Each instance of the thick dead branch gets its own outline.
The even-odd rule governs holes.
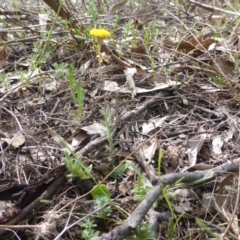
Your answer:
[[[231,162],[223,164],[210,170],[190,172],[168,174],[158,178],[156,178],[160,184],[156,186],[154,186],[150,193],[146,197],[132,213],[126,220],[122,225],[117,227],[110,232],[99,237],[92,238],[95,240],[120,240],[131,234],[132,231],[140,224],[147,213],[152,207],[152,206],[159,197],[161,193],[163,187],[170,184],[174,184],[177,180],[183,179],[181,183],[191,183],[195,181],[203,178],[209,171],[213,171],[213,177],[206,180],[209,181],[228,172],[234,172],[238,171],[238,166],[240,162],[240,158],[239,158]]]

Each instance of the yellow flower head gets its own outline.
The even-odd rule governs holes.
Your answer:
[[[90,30],[90,35],[96,38],[98,38],[103,39],[111,36],[110,32],[108,30],[104,29],[98,29],[94,28]]]

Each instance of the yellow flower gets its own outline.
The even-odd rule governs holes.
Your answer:
[[[98,29],[94,28],[90,30],[90,35],[96,38],[98,38],[103,39],[111,36],[110,32],[108,30],[104,29]]]

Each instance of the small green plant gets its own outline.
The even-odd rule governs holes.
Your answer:
[[[0,76],[0,87],[5,87],[3,88],[7,91],[8,89],[9,91],[10,83],[7,79],[7,75],[5,73],[1,73]]]
[[[164,149],[160,148],[158,156],[158,176],[162,175],[161,174],[161,170],[162,160],[163,154],[163,150]]]
[[[68,175],[69,178],[79,177],[83,179],[89,178],[90,177],[91,179],[92,165],[89,165],[87,168],[84,164],[80,156],[75,156],[75,161],[73,162],[69,154],[66,153],[65,158],[64,156],[63,161],[71,173],[69,174]]]
[[[184,214],[183,212],[180,216],[179,216],[176,218],[171,202],[169,198],[171,196],[171,192],[169,191],[171,187],[169,186],[167,186],[163,188],[162,193],[165,200],[167,204],[169,210],[171,214],[171,217],[169,225],[169,229],[168,233],[169,235],[169,239],[172,239],[174,237],[175,233],[177,227],[179,222]],[[179,179],[174,185],[175,186],[179,184],[183,179]]]
[[[174,91],[177,92],[179,91],[179,76],[176,74],[174,77],[175,80]]]
[[[152,185],[147,179],[140,175],[138,175],[138,179],[136,187],[134,187],[134,189],[130,192],[133,193],[133,199],[136,201],[140,202],[145,199],[146,195],[151,191],[152,187]],[[155,204],[154,206],[156,206]]]
[[[110,193],[107,188],[105,184],[99,184],[94,187],[91,192],[92,195],[94,200],[94,209],[99,209],[96,216],[100,218],[105,219],[111,215],[112,211],[111,206],[107,206],[110,202]],[[73,156],[75,157],[75,161],[73,162],[70,156],[66,152],[66,155],[63,161],[71,173],[66,176],[72,178],[78,177],[82,179],[91,178],[92,178],[91,171],[92,173],[92,165],[86,167],[83,162],[80,156]],[[94,237],[99,235],[99,231],[95,231],[94,229],[97,225],[94,222],[89,216],[84,222],[79,223],[79,225],[83,228],[84,228],[81,235],[82,239],[89,240],[93,238]]]
[[[94,204],[94,209],[100,209],[97,213],[96,217],[106,220],[107,218],[111,216],[112,212],[112,209],[110,205],[108,204],[111,204],[111,198],[110,200],[111,195],[109,191],[106,186],[107,185],[101,184],[97,184],[99,185],[95,186],[91,193],[92,196],[95,201]]]
[[[43,37],[44,41],[45,42],[43,46],[39,46],[41,45],[37,43],[34,43],[33,54],[31,55],[30,64],[30,68],[31,72],[26,80],[27,81],[31,78],[34,73],[36,73],[37,68],[44,62],[45,62],[47,57],[49,57],[52,50],[48,48],[50,40],[51,40],[52,36],[53,29],[55,28],[55,25],[58,18],[57,15],[59,14],[57,14],[53,22],[50,30],[46,33],[41,33],[41,37]],[[60,12],[60,7],[59,10]]]
[[[154,41],[158,40],[159,36],[159,31],[158,24],[159,24],[157,20],[153,21],[151,26],[152,30],[152,41]]]
[[[28,79],[25,80],[31,79],[30,78],[33,74],[34,73],[36,73],[36,71],[40,65],[41,66],[45,61],[46,63],[46,59],[50,57],[51,53],[51,49],[48,50],[43,52],[42,48],[44,48],[38,43],[34,43],[34,46],[32,50],[32,53],[29,60],[29,69],[31,70],[32,74],[29,75]]]
[[[152,35],[151,34],[151,30],[150,25],[148,28],[147,26],[144,36],[144,42],[147,49],[149,49],[151,39]]]
[[[182,101],[184,105],[189,105],[188,99],[184,96],[181,96]]]
[[[150,224],[145,223],[141,223],[134,231],[134,235],[132,236],[127,237],[126,240],[151,240],[155,239],[154,236],[154,234],[150,227]]]
[[[193,78],[194,75],[190,75],[187,80],[186,83],[187,84],[188,84],[192,82]]]
[[[121,19],[119,15],[117,15],[116,14],[115,19],[113,23],[112,29],[113,41],[115,38],[114,33],[116,32],[117,28],[119,25],[120,19]]]
[[[96,25],[98,21],[99,13],[100,11],[101,13],[101,10],[102,6],[98,6],[98,5],[97,1],[91,0],[89,0],[88,3],[88,12],[92,19],[93,24]]]
[[[77,119],[80,120],[81,120],[83,113],[83,105],[85,94],[85,92],[82,86],[82,81],[80,78],[77,83],[77,84],[75,83],[74,72],[73,66],[70,66],[69,69],[69,84],[72,98],[74,102],[77,106],[78,108],[77,115]]]
[[[98,236],[100,232],[98,231],[94,231],[94,228],[98,226],[89,218],[85,218],[87,219],[83,222],[79,223],[79,227],[80,226],[85,229],[82,232],[81,237],[85,240],[90,240],[94,237]]]
[[[111,206],[106,206],[105,205],[109,203],[109,198],[105,196],[100,196],[95,199],[94,208],[95,209],[103,208],[99,211],[98,212],[96,216],[100,218],[105,219],[111,216],[112,212]],[[104,205],[105,207],[103,207]]]
[[[129,37],[132,32],[133,26],[131,22],[132,21],[129,21],[125,23],[125,25],[123,29],[124,29],[123,34],[123,41],[121,41],[122,45],[123,49],[124,48],[127,42],[127,38]]]
[[[101,112],[104,118],[104,122],[103,123],[106,128],[106,131],[108,143],[107,149],[109,152],[109,161],[111,165],[112,169],[114,167],[115,163],[115,155],[116,151],[115,147],[117,143],[118,142],[114,142],[114,135],[115,131],[113,126],[112,125],[112,115],[111,110],[109,106],[106,107],[108,108],[101,110]]]
[[[202,230],[206,232],[212,237],[215,239],[219,240],[223,239],[222,238],[213,232],[208,226],[203,223],[200,219],[196,218],[196,223],[201,229]]]
[[[55,69],[55,75],[61,78],[62,79],[64,79],[67,74],[68,74],[68,70],[67,65],[66,63],[54,63],[53,66]]]
[[[117,166],[116,171],[115,169],[114,173],[116,176],[125,174],[126,170],[129,169],[133,170],[138,176],[142,177],[142,175],[137,167],[133,162],[129,160],[125,160],[125,161],[121,163],[121,164]]]
[[[219,87],[223,87],[227,86],[227,85],[226,81],[224,77],[220,75],[217,75],[214,80],[214,81]]]

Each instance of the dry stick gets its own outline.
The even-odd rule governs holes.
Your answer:
[[[53,239],[56,240],[60,239],[61,236],[68,230],[77,224],[88,218],[88,217],[93,215],[94,214],[98,212],[104,208],[109,204],[107,203],[105,204],[101,207],[97,209],[96,209],[90,213],[86,215],[80,219],[76,221],[70,225],[69,226],[65,226],[63,230]]]
[[[20,10],[0,10],[0,15],[27,15],[31,16],[34,15],[34,16],[37,14],[28,13],[24,11]],[[1,30],[2,32],[2,29]]]
[[[232,215],[232,216],[224,232],[221,237],[224,238],[224,237],[227,233],[232,224],[233,220],[234,220],[234,216],[235,216],[238,210],[239,206],[239,202],[240,186],[240,164],[239,166],[239,170],[238,185],[238,189],[237,194],[236,201]]]
[[[214,224],[211,222],[201,219],[200,221],[210,227],[215,229],[220,232],[224,232],[225,228],[226,227],[221,227],[215,224]],[[197,219],[198,219],[197,217],[192,215],[188,213],[184,213],[184,216],[188,218],[196,220]],[[231,238],[235,240],[239,240],[240,239],[233,234],[234,233],[229,232],[228,234]]]
[[[159,223],[163,221],[169,221],[169,220],[171,217],[171,213],[169,211],[162,213],[156,211],[152,208],[151,208],[148,213],[149,217],[149,220],[150,228],[154,233],[155,239],[159,234]]]
[[[211,171],[213,171],[213,177],[206,180],[207,181],[211,180],[227,172],[235,172],[238,170],[238,166],[240,162],[240,158],[237,159],[232,161],[233,162],[223,164],[210,170],[190,172],[179,173],[175,173],[167,174],[161,177],[155,178],[161,183],[158,185],[153,187],[153,188],[145,198],[132,213],[125,221],[122,225],[117,227],[108,233],[101,236],[93,238],[92,240],[121,240],[128,236],[142,221],[146,214],[151,209],[153,204],[157,201],[161,193],[162,187],[172,184],[181,179],[182,179],[182,183],[191,183],[197,180],[203,179],[205,175]]]
[[[19,214],[15,217],[6,223],[6,224],[3,228],[0,224],[0,236],[7,232],[5,231],[7,230],[3,230],[4,227],[4,229],[7,228],[11,228],[11,224],[12,225],[20,221],[28,215],[35,209],[39,207],[41,203],[41,200],[49,198],[59,187],[60,186],[62,186],[66,174],[62,174],[61,176],[54,181],[50,185],[47,189],[42,195],[32,202],[22,210],[20,214]],[[35,224],[34,227],[36,226]],[[25,228],[27,228],[26,226]]]
[[[9,45],[13,43],[18,43],[18,45],[21,41],[22,43],[27,42],[32,42],[36,40],[41,39],[41,37],[39,36],[34,36],[32,37],[28,37],[20,39],[14,40],[10,40],[5,42],[1,42],[0,45],[0,46]],[[57,32],[52,32],[52,35],[56,36],[59,35],[65,34],[69,34],[69,31],[55,31]],[[83,37],[77,37],[81,40],[85,40],[85,38]],[[42,32],[46,33],[47,32],[42,31],[41,34]],[[5,31],[8,32],[10,31]]]
[[[233,15],[240,16],[240,13],[230,11],[226,10],[216,7],[211,6],[206,4],[200,3],[193,0],[187,0],[191,3],[197,5],[197,6],[212,12],[216,12],[216,11],[229,14]]]
[[[23,129],[18,119],[13,112],[4,107],[2,108],[11,115],[12,115],[12,116],[16,121],[19,128],[19,131],[22,132],[23,132]]]

